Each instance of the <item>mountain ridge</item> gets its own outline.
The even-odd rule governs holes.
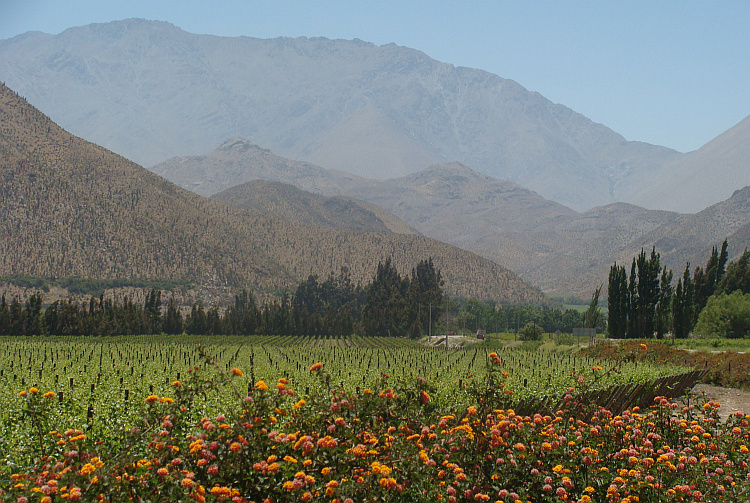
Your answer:
[[[750,241],[742,237],[744,225],[750,221],[750,213],[743,202],[750,188],[738,190],[729,200],[716,204],[697,214],[683,214],[662,210],[651,210],[628,203],[617,203],[593,208],[581,213],[549,200],[512,182],[495,179],[458,163],[445,163],[402,177],[386,180],[375,180],[346,178],[341,183],[331,171],[316,178],[330,180],[330,194],[343,193],[352,198],[368,201],[396,215],[421,233],[473,251],[510,268],[526,280],[550,294],[574,294],[586,298],[598,286],[606,282],[609,268],[613,262],[628,263],[643,248],[656,247],[671,268],[683,270],[685,260],[695,264],[705,262],[711,247],[729,238],[732,252],[738,254]],[[277,156],[274,165],[288,167],[267,173],[249,168],[244,172],[274,178],[280,173],[292,173],[297,163]],[[291,176],[289,181],[306,190],[328,191],[323,183],[314,188],[302,187],[305,178]],[[234,158],[231,165],[254,163],[254,156],[246,159]],[[229,190],[242,192],[242,185]],[[183,185],[190,185],[190,179],[183,179]],[[153,168],[159,173],[161,164]],[[195,172],[194,167],[184,172]]]
[[[5,85],[0,85],[0,236],[0,276],[19,274],[43,277],[72,277],[162,279],[191,280],[207,290],[229,293],[245,286],[264,296],[292,290],[311,273],[322,277],[347,266],[354,281],[364,283],[373,277],[377,263],[391,257],[399,271],[408,271],[422,259],[431,256],[445,278],[447,291],[454,295],[493,299],[498,302],[543,302],[543,295],[500,266],[474,254],[422,236],[390,233],[339,231],[292,224],[249,209],[238,208],[198,196],[104,148],[71,135]]]
[[[243,136],[284,156],[371,178],[390,178],[415,172],[435,163],[459,161],[481,172],[512,181],[577,210],[613,202],[627,184],[682,154],[663,147],[625,140],[621,135],[512,81],[484,71],[437,62],[418,50],[388,44],[380,46],[360,41],[296,38],[261,39],[190,34],[172,25],[134,19],[69,29],[56,36],[15,38],[0,44],[0,74],[15,89],[32,99],[39,107],[69,130],[148,166],[171,157],[198,154],[231,137]]]

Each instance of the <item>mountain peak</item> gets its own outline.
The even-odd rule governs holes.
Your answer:
[[[438,62],[419,50],[390,44],[379,46],[367,42],[304,38],[210,37],[192,34],[165,22],[131,19],[65,31],[64,35],[33,49],[18,42],[0,45],[0,76],[69,130],[149,167],[171,157],[205,152],[229,138],[244,134],[278,155],[369,178],[398,177],[424,169],[434,163],[455,160],[474,170],[527,187],[543,196],[579,209],[612,202],[612,184],[621,182],[607,175],[607,167],[625,165],[632,177],[651,166],[653,159],[676,154],[664,148],[625,142],[620,135],[509,80],[487,72]]]
[[[266,149],[264,149],[247,139],[240,137],[234,137],[221,144],[216,150],[225,151],[233,151],[239,153],[244,153],[250,151],[257,150],[265,152],[270,152]]]

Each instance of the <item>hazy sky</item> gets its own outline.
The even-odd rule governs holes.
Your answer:
[[[486,1],[292,0],[215,0],[208,2],[185,0],[0,0],[0,40],[33,30],[56,34],[70,27],[135,17],[167,21],[189,32],[231,36],[242,35],[261,38],[306,36],[363,40],[377,44],[393,43],[421,50],[434,59],[460,66],[479,68],[510,79],[617,131],[629,140],[638,140],[686,151],[696,149],[750,114],[750,1],[624,0]]]

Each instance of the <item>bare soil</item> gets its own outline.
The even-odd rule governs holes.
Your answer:
[[[720,403],[719,412],[721,418],[724,419],[735,412],[739,411],[746,414],[750,414],[750,391],[731,388],[720,387],[706,384],[698,384],[691,390],[691,395],[698,397],[703,393],[711,399]]]

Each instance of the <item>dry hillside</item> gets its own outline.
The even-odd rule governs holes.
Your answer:
[[[533,302],[543,300],[540,292],[528,286],[501,266],[468,252],[428,238],[398,234],[370,233],[314,228],[288,223],[252,210],[229,206],[188,192],[112,152],[67,133],[3,84],[0,88],[0,275],[21,274],[48,277],[78,276],[104,278],[180,279],[217,288],[248,287],[264,293],[290,289],[310,273],[324,275],[348,266],[355,281],[366,281],[373,275],[378,262],[391,255],[400,271],[410,270],[420,259],[431,256],[443,273],[449,293],[510,302]]]

